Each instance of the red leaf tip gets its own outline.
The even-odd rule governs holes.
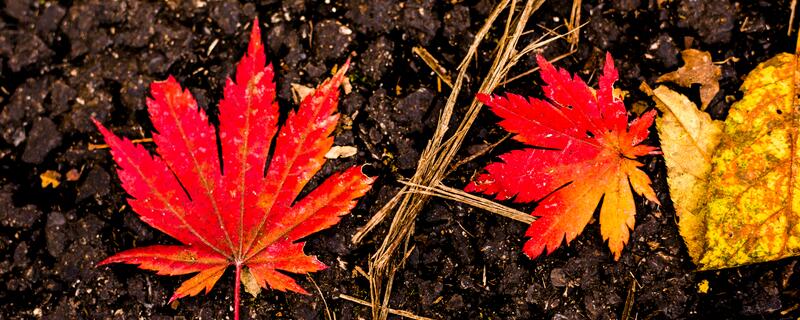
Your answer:
[[[537,53],[536,58],[537,64],[542,71],[541,72],[543,73],[548,71],[549,70],[554,68],[552,64],[542,55]]]
[[[101,122],[94,117],[93,116],[89,118],[92,122],[98,129],[103,136],[107,143],[109,138],[113,138],[114,136]]]
[[[110,261],[110,258],[107,258],[103,260],[96,263],[95,266],[95,267],[99,267],[108,265],[109,264],[114,262]]]
[[[343,79],[350,67],[351,61],[352,60],[348,57],[344,64],[341,67],[336,73],[334,77],[341,79],[340,80],[336,82],[338,87],[341,80]]]
[[[609,67],[614,70],[615,74],[616,73],[614,60],[611,54],[607,51],[605,55],[605,67]]]
[[[478,93],[476,96],[477,100],[486,105],[490,104],[491,100],[492,102],[493,97],[492,95],[485,93]]]
[[[610,53],[607,51],[603,68],[603,73],[600,80],[600,84],[601,88],[607,85],[613,91],[613,83],[619,78],[617,69],[615,68],[615,64],[613,59]]]
[[[352,58],[348,57],[342,67],[345,71],[349,69],[351,63],[351,59]]]
[[[248,48],[248,53],[251,57],[259,54],[263,54],[263,46],[260,27],[258,18],[255,18],[251,30]]]

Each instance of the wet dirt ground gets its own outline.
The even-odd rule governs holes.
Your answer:
[[[306,249],[331,267],[312,276],[319,290],[304,276],[295,277],[313,294],[306,296],[265,290],[258,298],[244,297],[243,314],[252,319],[325,319],[327,308],[341,319],[369,319],[370,309],[336,297],[341,293],[368,300],[368,281],[353,270],[363,268],[387,226],[379,227],[364,244],[353,246],[351,237],[398,188],[395,178],[411,176],[449,91],[411,50],[415,46],[425,47],[452,73],[495,1],[369,0],[210,1],[200,0],[133,1],[5,0],[0,13],[0,306],[0,319],[223,319],[231,316],[233,273],[226,273],[211,293],[169,305],[165,302],[183,278],[157,276],[130,266],[94,267],[96,262],[123,249],[175,241],[139,221],[127,205],[107,149],[90,150],[89,145],[103,142],[89,120],[92,115],[120,134],[133,138],[148,137],[151,126],[144,106],[149,82],[172,75],[192,90],[202,108],[214,116],[225,80],[244,51],[251,20],[257,16],[261,20],[269,58],[276,67],[279,97],[284,112],[292,105],[291,83],[314,86],[329,75],[328,71],[352,54],[354,64],[350,75],[353,91],[343,97],[338,110],[353,122],[339,131],[335,144],[356,146],[360,152],[352,158],[328,161],[319,177],[354,164],[369,163],[380,180],[354,211],[337,226],[311,237]],[[594,222],[570,245],[534,261],[521,254],[525,225],[458,203],[433,199],[419,217],[413,242],[416,247],[397,276],[390,306],[422,316],[449,319],[620,319],[631,291],[635,319],[797,319],[800,302],[800,267],[794,259],[711,272],[695,272],[679,233],[667,189],[663,158],[653,156],[642,159],[664,207],[637,198],[637,225],[618,263],[613,260]],[[653,104],[637,87],[681,66],[679,51],[688,47],[709,51],[722,66],[721,91],[708,108],[715,119],[723,119],[746,72],[778,52],[793,51],[794,38],[786,35],[791,1],[676,0],[672,1],[625,0],[604,2],[582,1],[581,14],[587,24],[581,31],[576,53],[557,63],[591,82],[606,50],[615,57],[621,78],[619,87],[630,92],[626,104]],[[573,1],[548,1],[533,17],[526,43],[552,29],[562,32]],[[505,136],[491,113],[483,112],[470,133],[459,159]],[[460,188],[494,156],[519,146],[506,141],[495,150],[459,168],[444,183]],[[493,53],[485,45],[470,72],[466,95],[473,95]],[[536,74],[518,79],[502,89],[521,94],[538,95]],[[60,186],[42,189],[40,175],[49,169],[62,174]],[[542,54],[552,58],[570,50],[566,41],[556,42],[546,48]],[[510,74],[519,74],[534,66],[532,56]],[[707,280],[709,290],[703,294],[697,286]],[[684,91],[697,101],[697,88]]]

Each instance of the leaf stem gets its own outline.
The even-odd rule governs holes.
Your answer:
[[[235,275],[234,296],[234,319],[239,320],[240,298],[240,293],[241,271],[241,263],[236,263]]]

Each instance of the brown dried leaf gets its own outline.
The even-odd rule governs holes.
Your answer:
[[[707,52],[694,49],[688,49],[681,52],[682,59],[684,60],[684,65],[677,70],[663,75],[657,79],[657,82],[672,82],[684,87],[690,87],[694,84],[700,84],[700,94],[703,111],[719,91],[719,85],[718,81],[721,75],[721,68],[713,63],[710,54]]]

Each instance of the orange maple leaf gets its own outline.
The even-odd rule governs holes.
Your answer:
[[[545,250],[549,254],[561,245],[563,238],[568,243],[584,230],[602,198],[603,203],[600,212],[601,234],[617,260],[629,237],[629,230],[634,227],[635,209],[631,188],[651,201],[658,202],[647,175],[638,168],[643,165],[635,159],[640,156],[658,153],[658,149],[641,143],[647,137],[656,113],[654,109],[629,123],[624,103],[613,96],[613,84],[619,78],[611,57],[608,53],[602,75],[599,80],[599,89],[596,93],[577,76],[573,78],[566,70],[555,68],[541,56],[537,56],[542,78],[546,84],[543,89],[548,101],[508,94],[504,97],[481,94],[477,97],[502,119],[500,126],[514,134],[514,139],[533,147],[509,152],[499,157],[502,161],[489,164],[479,176],[464,189],[469,192],[478,192],[493,196],[499,200],[512,199],[516,202],[538,202],[533,215],[539,217],[525,233],[529,239],[522,250],[531,258],[538,257]]]

